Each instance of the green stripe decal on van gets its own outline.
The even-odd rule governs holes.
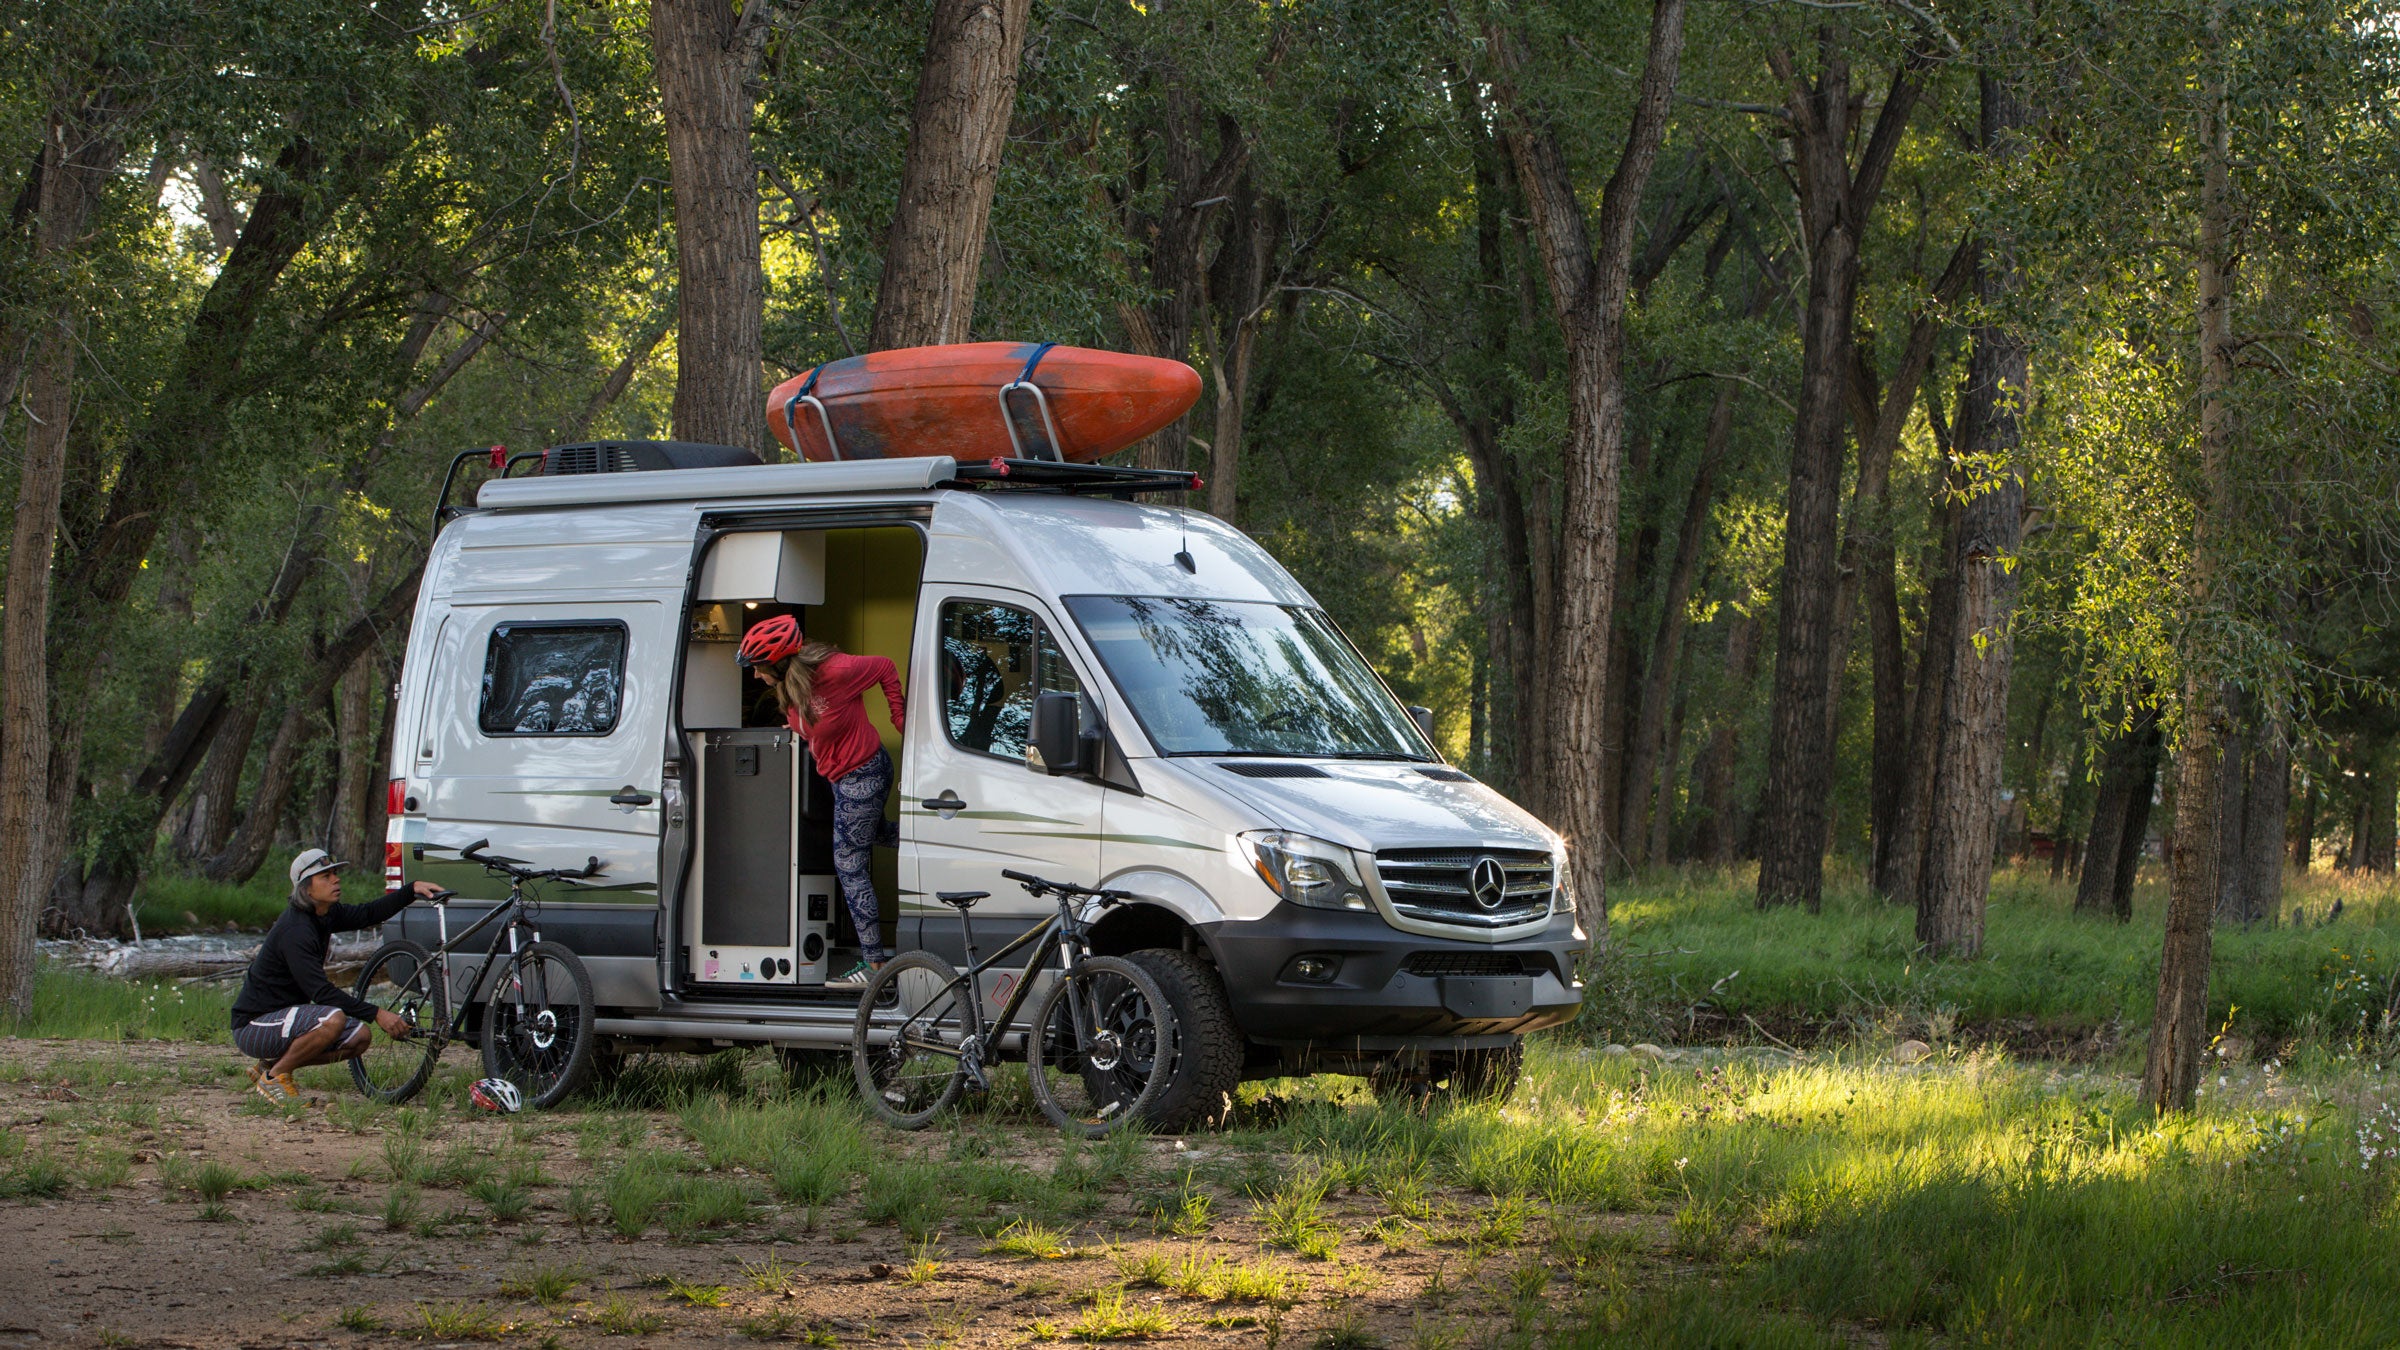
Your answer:
[[[1180,848],[1202,851],[1215,851],[1215,846],[1194,843],[1165,836],[1116,834],[1103,832],[1045,831],[1008,831],[994,830],[989,833],[1065,839],[1090,840],[1108,843]]]
[[[967,809],[950,813],[950,818],[976,820],[996,820],[1035,824],[1067,825],[1072,822],[1061,819],[1010,811],[973,810]],[[918,814],[940,816],[941,812],[924,809],[921,805],[912,807]]]

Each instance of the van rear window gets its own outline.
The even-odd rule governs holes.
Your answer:
[[[483,681],[479,724],[485,735],[603,736],[612,731],[619,714],[628,629],[619,622],[544,622],[497,625],[491,635]]]

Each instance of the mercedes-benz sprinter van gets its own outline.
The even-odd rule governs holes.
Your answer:
[[[824,984],[857,956],[831,865],[830,790],[734,652],[747,626],[782,613],[849,652],[888,655],[904,674],[905,735],[868,702],[896,765],[897,849],[877,851],[887,945],[964,960],[959,913],[933,901],[936,891],[991,891],[974,918],[986,953],[1044,914],[1003,869],[1138,893],[1096,925],[1095,950],[1144,960],[1170,995],[1187,1045],[1156,1123],[1174,1129],[1213,1118],[1241,1078],[1326,1070],[1365,1074],[1388,1089],[1503,1094],[1514,1084],[1523,1035],[1574,1016],[1585,949],[1558,834],[1440,757],[1427,735],[1299,584],[1252,540],[1210,515],[1142,503],[1141,492],[1189,486],[1188,475],[1019,460],[960,466],[946,457],[761,465],[744,451],[669,443],[609,443],[548,451],[534,473],[488,480],[467,509],[444,507],[409,638],[394,733],[387,877],[456,887],[468,920],[502,888],[457,852],[476,841],[537,866],[603,863],[598,881],[546,892],[539,924],[589,965],[603,1054],[769,1042],[794,1059],[847,1047],[857,994]],[[429,943],[435,917],[419,906],[389,929]],[[992,976],[995,1010],[1011,990]]]

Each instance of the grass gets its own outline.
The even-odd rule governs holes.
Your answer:
[[[503,1296],[534,1302],[547,1307],[561,1303],[585,1280],[581,1267],[535,1264],[503,1278],[499,1290]]]
[[[1064,1235],[1041,1224],[1019,1219],[1005,1225],[982,1250],[986,1254],[1012,1256],[1024,1259],[1050,1260],[1071,1258],[1077,1254],[1074,1248],[1066,1242]]]
[[[1069,1338],[1090,1342],[1126,1339],[1150,1339],[1167,1335],[1175,1329],[1175,1323],[1158,1309],[1128,1306],[1124,1288],[1117,1286],[1096,1290],[1090,1304],[1077,1320],[1067,1325],[1063,1334]]]
[[[514,1326],[480,1302],[468,1304],[423,1304],[418,1306],[416,1320],[400,1328],[400,1333],[415,1339],[435,1341],[502,1340],[514,1330]]]
[[[1750,1017],[1790,1040],[1794,1034],[1890,1040],[1904,1034],[1939,1041],[1960,1033],[2064,1040],[2118,1027],[2137,1039],[2151,1021],[2164,901],[2163,871],[2146,867],[2130,924],[2074,912],[2072,884],[2052,886],[2045,870],[2003,869],[1993,876],[1983,960],[1928,963],[1915,955],[1914,914],[1870,896],[1852,873],[1830,867],[1823,913],[1756,909],[1748,872],[1662,871],[1638,883],[1612,884],[1609,901],[1613,957],[1588,986],[1586,1015],[1573,1026],[1578,1037],[1625,1043],[1723,1037],[1759,1044]],[[2319,872],[2287,884],[2283,926],[2217,930],[2210,988],[2210,1025],[2221,1024],[2236,1005],[2235,1030],[2276,1038],[2350,1034],[2375,1015],[2400,957],[2400,895],[2389,878]],[[2341,917],[2323,921],[2337,900]]]
[[[666,1326],[666,1318],[655,1311],[640,1306],[620,1295],[613,1295],[593,1311],[592,1324],[606,1336],[646,1336],[655,1334]]]
[[[169,1040],[229,1043],[228,1020],[234,989],[221,983],[187,986],[171,982],[119,980],[43,962],[37,969],[31,1014],[21,1019],[0,1015],[0,1036],[102,1040]]]
[[[135,913],[144,937],[223,929],[228,922],[245,931],[269,927],[288,901],[289,890],[280,880],[288,871],[283,861],[271,861],[245,883],[219,883],[158,868],[145,876],[134,897]]]
[[[1324,1216],[1323,1207],[1329,1185],[1323,1172],[1311,1167],[1297,1170],[1278,1189],[1257,1203],[1253,1213],[1268,1243],[1317,1259],[1330,1259],[1339,1244],[1339,1230]]]

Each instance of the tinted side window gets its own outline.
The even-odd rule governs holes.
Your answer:
[[[619,716],[628,630],[619,622],[502,624],[495,628],[489,641],[478,724],[486,735],[607,736]]]
[[[960,748],[1021,761],[1029,738],[1034,695],[1043,691],[1080,692],[1080,683],[1040,621],[1025,610],[982,601],[949,601],[941,609],[941,632],[944,721],[951,740]]]

